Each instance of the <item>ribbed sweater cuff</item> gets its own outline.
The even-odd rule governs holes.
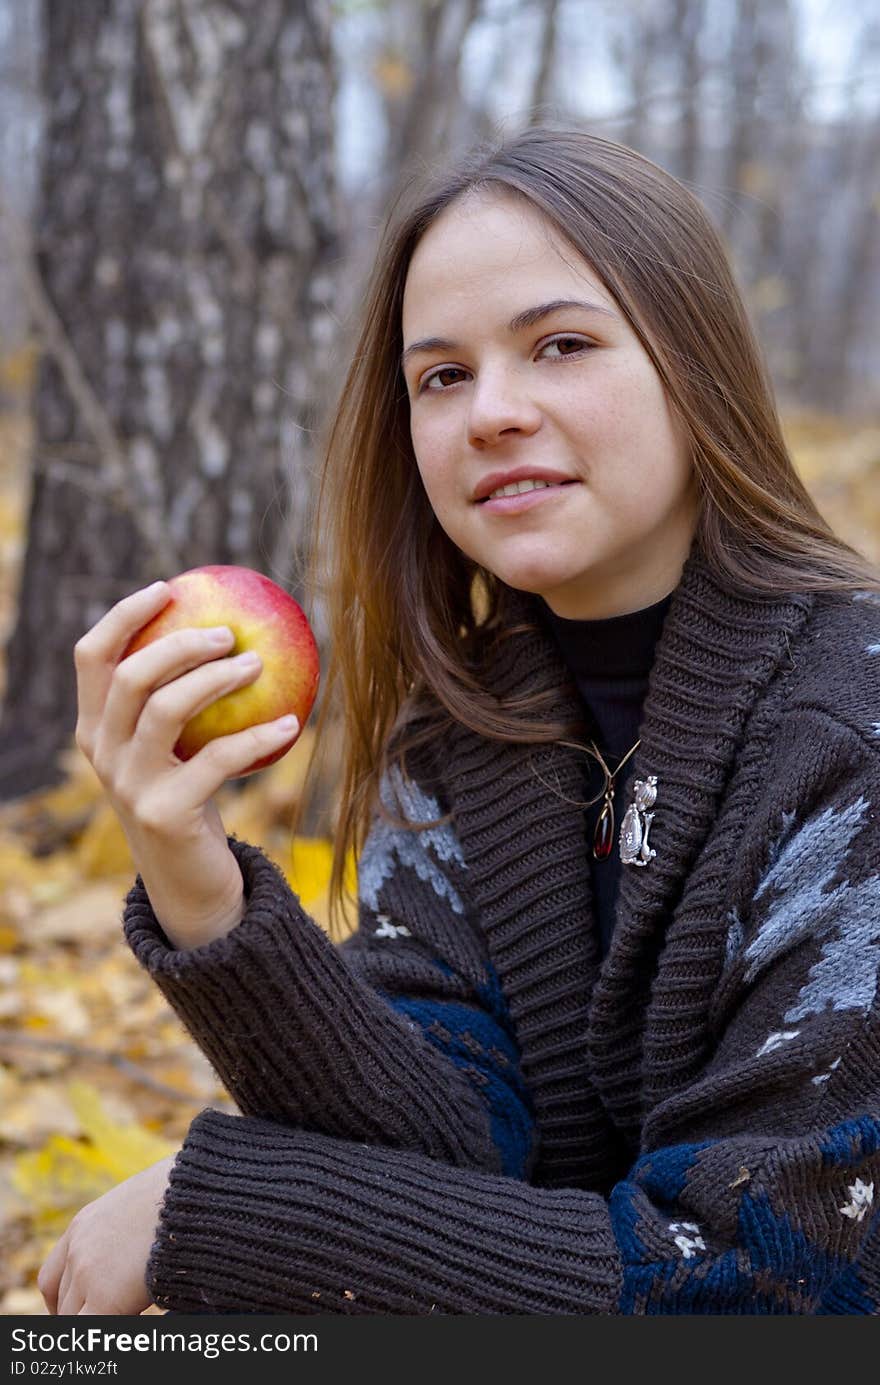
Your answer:
[[[124,934],[138,961],[156,982],[243,1112],[354,1139],[417,1150],[456,1164],[500,1168],[500,1156],[491,1139],[487,1110],[467,1079],[348,967],[324,931],[308,916],[278,868],[259,848],[228,838],[244,877],[246,914],[227,935],[187,951],[172,947],[157,919],[140,875],[127,897],[123,920]]]
[[[605,1202],[597,1195],[579,1190],[536,1188],[511,1178],[454,1168],[421,1155],[354,1143],[207,1108],[194,1121],[173,1167],[147,1269],[147,1286],[157,1305],[182,1312],[211,1311],[378,1314],[607,1314],[616,1312],[620,1288],[620,1262]]]

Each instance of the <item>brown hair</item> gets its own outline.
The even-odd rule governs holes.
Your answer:
[[[478,667],[514,632],[505,616],[508,587],[454,546],[434,516],[421,481],[410,439],[406,389],[400,365],[402,300],[408,267],[421,236],[443,210],[469,193],[495,192],[524,199],[546,216],[586,260],[627,318],[663,382],[671,406],[685,426],[700,496],[696,541],[723,583],[749,597],[799,591],[880,590],[880,570],[831,531],[795,470],[782,433],[767,367],[735,282],[722,240],[698,199],[674,177],[635,150],[582,131],[542,126],[478,145],[454,167],[405,186],[389,214],[362,306],[353,358],[329,426],[312,533],[306,589],[326,599],[332,656],[318,721],[310,776],[332,711],[332,689],[341,682],[342,766],[330,893],[331,934],[345,931],[345,863],[360,853],[374,809],[393,822],[378,796],[382,774],[396,761],[406,778],[404,756],[451,718],[492,739],[538,744],[584,734],[585,727],[527,714],[553,710],[544,695],[500,703],[482,688]]]

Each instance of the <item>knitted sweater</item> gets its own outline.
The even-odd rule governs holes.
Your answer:
[[[561,618],[543,600],[540,604],[539,615],[558,647],[580,695],[589,732],[614,777],[612,799],[615,829],[620,829],[631,795],[633,760],[626,757],[639,739],[643,705],[656,647],[672,598],[670,594],[658,603],[621,616],[587,620]],[[591,754],[584,765],[585,825],[593,909],[601,957],[607,952],[614,926],[614,913],[622,866],[619,850],[613,849],[608,857],[595,857],[592,848],[605,804],[606,775],[598,760]],[[617,847],[617,830],[612,833],[612,846]]]
[[[195,1118],[172,1170],[146,1275],[157,1305],[179,1311],[405,1314],[876,1314],[880,1305],[880,1004],[880,607],[869,593],[741,600],[718,583],[695,546],[674,593],[650,675],[634,775],[657,777],[648,865],[623,865],[610,952],[600,960],[593,921],[583,808],[581,751],[489,741],[457,724],[421,760],[411,786],[391,772],[382,796],[416,820],[452,812],[447,825],[407,834],[376,818],[359,862],[359,930],[336,948],[258,847],[228,837],[246,880],[246,916],[226,937],[185,952],[169,946],[139,876],[125,901],[124,935],[221,1077],[242,1115],[206,1109]],[[488,678],[497,694],[558,687],[557,710],[576,714],[575,693],[553,640],[533,628],[509,639]],[[515,593],[523,618],[534,622],[534,596]]]

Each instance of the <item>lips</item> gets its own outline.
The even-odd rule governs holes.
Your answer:
[[[499,470],[489,473],[477,484],[472,498],[475,503],[485,500],[494,491],[505,486],[524,481],[543,481],[553,484],[563,484],[576,479],[553,468],[523,464],[503,471]]]
[[[548,482],[546,487],[536,487],[529,491],[519,493],[523,498],[528,495],[535,494],[539,494],[545,489],[552,489],[559,488],[577,483],[574,477],[563,481],[553,482]],[[501,500],[513,500],[519,498],[517,495],[508,496],[502,495],[500,496],[495,496],[491,503],[496,503]],[[492,498],[490,494],[477,501],[478,504],[487,504]],[[539,479],[543,480],[545,478],[527,478],[530,479]]]
[[[543,510],[545,506],[552,509],[565,492],[579,482],[571,481],[559,483],[551,483],[545,486],[530,489],[521,493],[497,496],[477,503],[488,512],[489,516],[495,517],[499,520],[504,516],[514,517],[526,514],[535,509]]]

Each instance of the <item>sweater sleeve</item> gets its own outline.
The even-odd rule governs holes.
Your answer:
[[[246,909],[242,921],[225,936],[191,950],[174,949],[159,924],[140,876],[125,900],[124,931],[129,945],[212,1065],[241,1112],[340,1137],[418,1151],[450,1163],[526,1178],[536,1156],[535,1124],[506,1004],[481,936],[463,901],[461,850],[450,826],[416,833],[389,825],[377,812],[358,864],[358,929],[340,948],[306,912],[280,871],[258,847],[227,837],[244,876]],[[388,773],[381,784],[384,801],[409,820],[440,817],[439,804],[422,793],[416,802],[396,774]]]
[[[880,781],[877,752],[849,734],[816,750],[811,783],[779,794],[776,830],[769,838],[760,877],[730,914],[727,959],[715,1001],[713,1045],[701,1068],[652,1109],[644,1122],[641,1152],[606,1200],[588,1189],[541,1187],[491,1171],[451,1165],[411,1149],[393,1149],[206,1109],[196,1118],[174,1165],[147,1271],[147,1285],[158,1305],[182,1311],[213,1310],[355,1313],[880,1314],[880,1223],[875,1192],[880,1184],[880,1009],[877,992],[880,934]]]

